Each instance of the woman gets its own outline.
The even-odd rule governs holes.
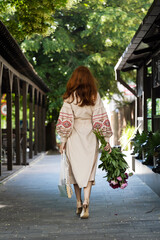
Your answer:
[[[62,153],[65,148],[66,154],[69,164],[69,169],[70,183],[74,185],[75,192],[77,200],[77,208],[76,213],[80,215],[81,218],[88,218],[89,214],[89,203],[91,188],[94,183],[95,185],[95,176],[97,164],[98,152],[98,142],[93,130],[98,129],[102,131],[107,141],[107,148],[109,152],[111,152],[111,148],[109,143],[109,139],[112,135],[112,131],[110,125],[107,114],[104,107],[98,92],[97,93],[96,81],[87,67],[81,66],[76,68],[72,75],[67,84],[66,91],[63,96],[64,103],[61,109],[58,121],[56,127],[57,132],[61,137],[61,141],[60,152]],[[81,197],[81,189],[84,188],[84,201],[82,205]]]

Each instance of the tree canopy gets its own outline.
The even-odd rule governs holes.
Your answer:
[[[27,37],[22,41],[20,36],[21,48],[38,73],[44,80],[51,90],[49,94],[49,110],[53,112],[55,121],[62,103],[61,97],[65,90],[65,85],[74,69],[81,64],[89,67],[98,81],[99,89],[101,96],[107,96],[111,98],[113,94],[118,92],[116,82],[114,79],[114,67],[116,63],[126,47],[129,43],[151,4],[154,0],[123,0],[119,1],[115,0],[77,0],[70,2],[70,6],[62,7],[67,2],[63,0],[59,1],[51,1],[55,4],[58,2],[61,6],[54,8],[49,0],[44,0],[44,8],[42,3],[38,9],[46,14],[46,19],[49,19],[53,13],[52,19],[53,22],[49,24],[46,20],[40,18],[41,14],[34,19],[35,25],[35,29],[33,24],[31,29],[24,28],[22,23],[22,33],[31,38]],[[17,10],[13,15],[14,21],[6,22],[7,14],[3,15],[7,25],[10,27],[12,33],[16,36],[15,32],[11,27],[14,22],[17,24],[19,18],[23,20],[19,22],[25,22],[25,12],[21,12]],[[36,4],[29,3],[30,7],[39,5],[40,1],[31,0]],[[35,17],[31,10],[31,19]],[[21,2],[15,0],[11,2]],[[45,36],[41,34],[47,32]],[[9,17],[12,17],[11,12]],[[24,0],[23,2],[30,2]],[[48,5],[50,8],[46,9]],[[43,21],[44,25],[40,22]],[[45,24],[47,24],[47,29]]]
[[[23,41],[26,37],[34,35],[33,34],[33,33],[42,34],[48,34],[52,32],[54,28],[54,20],[53,15],[56,9],[66,6],[67,0],[51,0],[53,1],[47,0],[3,0],[5,1],[0,1],[0,17],[3,21],[8,27],[9,30],[18,41]]]

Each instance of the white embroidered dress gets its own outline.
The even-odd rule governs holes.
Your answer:
[[[73,103],[69,103],[65,100],[61,109],[56,127],[57,132],[61,137],[61,142],[66,142],[66,154],[69,162],[70,168],[69,167],[70,183],[73,184],[78,184],[79,188],[86,187],[89,181],[93,181],[93,184],[95,184],[95,176],[97,164],[98,154],[98,142],[93,130],[96,129],[102,130],[103,133],[107,141],[112,136],[112,132],[107,114],[102,101],[98,93],[96,102],[94,106],[85,106],[81,107],[76,104],[75,99]]]

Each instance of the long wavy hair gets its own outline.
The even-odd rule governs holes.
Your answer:
[[[70,98],[70,103],[74,101],[75,97],[76,99],[76,104],[77,104],[82,107],[83,106],[88,105],[86,106],[93,105],[91,106],[95,105],[95,101],[97,97],[97,83],[95,79],[90,71],[87,67],[83,66],[78,66],[80,67],[76,68],[72,74],[72,75],[68,82],[67,81],[66,91],[63,96],[63,100]]]

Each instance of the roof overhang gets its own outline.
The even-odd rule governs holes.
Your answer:
[[[33,84],[38,86],[39,88],[45,92],[49,92],[49,88],[48,87],[38,75],[31,64],[30,63],[22,52],[19,46],[15,40],[11,35],[8,30],[2,22],[0,20],[0,53],[1,59],[5,59],[7,67],[8,66],[12,66],[13,69],[19,73],[19,76],[25,76],[27,80],[28,79],[29,79],[31,84],[33,81]]]
[[[160,2],[159,0],[155,0],[151,6],[147,14],[143,20],[136,33],[130,43],[127,47],[117,63],[115,67],[116,77],[117,75],[117,80],[122,83],[125,87],[130,88],[128,84],[126,86],[126,84],[120,77],[119,71],[128,71],[140,68],[144,63],[149,65],[151,59],[155,53],[156,55],[159,48],[160,50]],[[133,89],[132,90],[130,89],[131,93]]]

